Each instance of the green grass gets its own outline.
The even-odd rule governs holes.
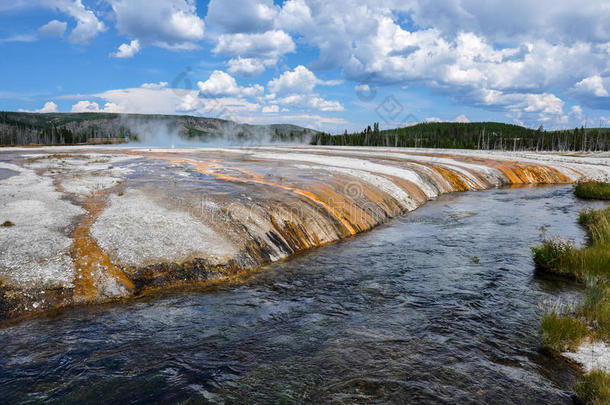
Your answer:
[[[577,197],[585,199],[589,199],[610,200],[610,183],[600,182],[581,182],[576,185],[574,190]]]
[[[541,246],[532,249],[537,269],[552,273],[571,277],[586,283],[585,297],[582,303],[568,313],[561,314],[554,312],[546,314],[541,321],[542,342],[545,347],[556,352],[572,351],[577,349],[584,339],[598,340],[610,342],[610,207],[604,210],[593,210],[580,213],[579,223],[586,228],[588,235],[588,246],[580,249],[569,242],[557,238],[544,240]],[[600,371],[594,371],[581,377],[575,388],[578,397],[584,404],[610,404],[610,374]],[[579,190],[580,184],[575,191]]]
[[[592,247],[598,246],[603,247],[610,247],[610,206],[604,210],[592,210],[581,213],[579,219],[580,224],[586,227],[588,233],[590,238]]]
[[[603,405],[610,404],[610,374],[602,371],[592,371],[592,372],[582,377],[574,388],[579,398],[584,404],[599,405]]]
[[[545,239],[540,246],[532,248],[535,265],[538,270],[574,278],[583,282],[592,277],[605,282],[610,280],[610,208],[603,210],[586,211],[580,214],[579,221],[587,230],[589,238],[589,243],[587,247],[579,249],[570,242],[559,238]]]
[[[592,279],[588,284],[583,304],[577,310],[577,314],[584,319],[587,324],[591,325],[592,332],[594,338],[604,341],[610,341],[610,284],[606,281],[600,281],[596,279]]]
[[[577,250],[571,242],[558,238],[545,239],[540,246],[533,247],[532,249],[534,262],[538,270],[570,277],[580,278],[581,275],[575,272],[572,263],[574,257]]]
[[[544,347],[559,353],[567,351],[576,350],[588,333],[588,328],[580,319],[562,315],[555,313],[549,313],[544,316],[541,323],[542,335],[542,342]]]

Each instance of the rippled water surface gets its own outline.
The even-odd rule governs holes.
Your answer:
[[[96,402],[117,403],[165,402],[210,403],[409,403],[571,403],[570,388],[576,375],[563,362],[539,353],[539,326],[543,301],[577,299],[579,292],[576,286],[535,276],[529,248],[540,240],[541,229],[583,241],[584,233],[576,224],[577,212],[591,205],[575,200],[569,186],[508,189],[448,195],[371,232],[264,268],[243,285],[203,292],[176,292],[117,305],[73,309],[0,328],[0,394],[4,403],[46,401],[68,403]]]

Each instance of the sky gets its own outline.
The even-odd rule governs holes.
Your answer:
[[[551,129],[610,126],[610,1],[532,0],[372,0],[209,0],[0,0],[0,110],[43,112],[108,112],[182,114],[220,118],[255,124],[290,123],[335,133],[358,130],[376,121],[385,129],[429,121],[497,121]]]

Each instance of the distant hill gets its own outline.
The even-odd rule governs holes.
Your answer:
[[[610,147],[610,128],[577,128],[570,130],[547,131],[542,128],[534,129],[516,125],[494,122],[458,123],[447,122],[443,123],[423,123],[401,128],[380,131],[377,123],[358,133],[334,135],[319,133],[312,138],[311,144],[316,145],[386,146],[410,147],[508,150],[529,150],[574,151],[593,150],[608,151]]]
[[[242,124],[222,119],[198,117],[182,115],[155,115],[100,113],[46,113],[0,112],[0,145],[57,144],[75,144],[84,143],[93,138],[123,138],[128,133],[131,139],[153,144],[185,143],[190,142],[227,144],[251,144],[275,142],[298,143],[308,143],[318,132],[314,130],[289,124],[259,125]]]

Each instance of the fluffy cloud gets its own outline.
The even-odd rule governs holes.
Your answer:
[[[468,123],[471,121],[463,114],[462,114],[458,116],[452,121],[448,121],[450,122],[463,123]],[[430,123],[434,123],[447,122],[437,117],[429,117],[425,119],[426,122]]]
[[[266,106],[262,108],[262,112],[265,113],[278,113],[279,111],[279,106],[277,105],[269,105],[271,106]]]
[[[344,111],[343,105],[336,101],[328,101],[318,95],[314,90],[317,85],[335,85],[339,83],[335,81],[324,81],[317,78],[315,74],[305,67],[299,64],[294,70],[284,72],[277,78],[270,81],[267,86],[270,92],[269,98],[281,104],[310,108],[322,111]],[[276,99],[279,95],[281,97]]]
[[[214,53],[240,57],[271,58],[275,59],[282,55],[295,51],[295,45],[291,37],[283,31],[279,30],[273,30],[262,33],[246,34],[242,33],[234,34],[224,34],[220,36],[217,44],[213,51]]]
[[[71,42],[87,43],[106,28],[99,16],[114,22],[119,33],[129,38],[112,55],[116,57],[134,57],[144,46],[153,45],[176,49],[194,49],[204,37],[205,29],[216,57],[221,57],[227,73],[217,70],[206,80],[199,83],[200,91],[180,93],[166,86],[117,90],[112,99],[105,99],[123,109],[132,110],[132,101],[145,96],[162,96],[165,110],[198,111],[218,99],[235,101],[245,111],[279,112],[288,105],[293,110],[342,111],[341,102],[327,100],[319,86],[334,84],[319,80],[325,70],[339,72],[357,92],[376,93],[377,88],[409,89],[426,88],[433,94],[451,97],[457,104],[503,113],[513,119],[531,123],[550,120],[564,124],[566,119],[573,121],[585,115],[583,108],[610,109],[610,8],[602,0],[592,0],[576,6],[569,0],[512,1],[416,0],[337,0],[332,2],[315,0],[257,0],[209,1],[205,23],[197,14],[196,0],[104,0],[100,2],[76,0],[37,0],[73,18],[77,24],[68,37]],[[297,44],[304,52],[298,55],[301,66],[286,71],[284,66],[278,67],[283,73],[267,83],[268,94],[260,85],[244,87],[238,85],[233,76],[256,77],[276,66],[286,55],[297,51]],[[63,36],[68,28],[65,22],[53,20],[39,29],[40,35]],[[10,37],[0,41],[33,41],[37,38],[33,34]],[[110,13],[102,14],[91,9],[105,2],[113,8]],[[423,116],[440,115],[432,111],[417,113]],[[312,54],[318,55],[314,60],[301,60]],[[92,104],[76,108],[96,109]]]
[[[208,6],[208,13],[206,17],[206,22],[211,26],[221,32],[228,33],[243,33],[262,32],[270,30],[274,25],[275,18],[278,12],[277,7],[273,4],[273,0],[234,0],[230,1],[222,0],[211,0]]]
[[[297,32],[304,32],[309,26],[314,24],[309,6],[305,2],[304,0],[290,0],[285,2],[278,16],[277,25],[282,27],[286,27],[286,29]]]
[[[42,108],[38,110],[37,111],[37,112],[42,113],[54,113],[58,112],[58,108],[57,104],[51,101],[50,102],[46,102]]]
[[[56,20],[53,20],[40,27],[38,31],[40,35],[45,36],[59,37],[63,37],[64,34],[67,28],[67,23]]]
[[[140,45],[139,40],[133,40],[128,44],[123,44],[119,46],[118,51],[112,54],[113,57],[120,58],[131,58],[140,51]]]
[[[276,28],[280,7],[275,5],[273,0],[238,0],[229,2],[217,0],[210,0],[206,21],[215,33],[217,43],[213,51],[218,55],[227,55],[233,58],[229,62],[229,72],[246,77],[255,77],[264,72],[266,68],[276,65],[279,58],[288,53],[295,52],[296,46],[291,36],[284,30]]]
[[[231,73],[247,77],[254,77],[260,75],[268,67],[276,65],[279,58],[285,54],[295,52],[296,47],[291,37],[285,32],[281,30],[273,30],[260,33],[251,33],[223,34],[218,38],[218,42],[213,51],[216,55],[228,55],[234,57],[229,62],[229,70]]]
[[[232,76],[222,71],[215,71],[210,75],[209,79],[204,82],[201,81],[197,83],[201,96],[205,98],[220,97],[254,97],[262,94],[264,90],[263,86],[257,85],[250,87],[240,87]]]
[[[150,44],[171,49],[193,49],[197,47],[196,42],[204,38],[204,22],[197,14],[196,6],[194,0],[110,0],[116,19],[116,27],[121,34],[137,39],[143,44]]]
[[[467,116],[463,114],[458,116],[457,116],[454,121],[460,123],[468,123],[471,121],[466,117]]]
[[[513,112],[522,112],[543,114],[559,115],[563,114],[564,101],[555,95],[548,93],[537,94],[521,93],[504,93],[500,91],[485,89],[477,92],[477,97],[482,104],[489,106],[501,106]]]
[[[99,104],[95,102],[91,102],[87,100],[83,100],[78,102],[72,106],[71,111],[75,113],[92,112],[121,112],[119,106],[115,104],[110,102],[105,104],[103,109],[100,109]]]
[[[150,83],[137,88],[130,88],[109,90],[101,93],[92,94],[86,97],[98,100],[102,100],[104,107],[100,108],[100,103],[87,100],[82,100],[72,106],[72,112],[113,112],[147,114],[172,114],[183,113],[190,110],[184,108],[188,97],[193,97],[197,99],[198,91],[168,88],[161,83],[155,85]],[[197,108],[200,103],[196,103]]]
[[[318,82],[319,81],[315,74],[305,67],[301,65],[296,67],[293,71],[284,72],[279,78],[274,79],[268,83],[268,87],[272,92],[280,94],[285,93],[311,93]]]
[[[161,82],[157,83],[145,83],[140,86],[142,87],[140,88],[157,90],[165,88],[168,86],[168,82]]]
[[[239,57],[235,59],[231,59],[228,63],[229,67],[227,72],[241,76],[248,77],[255,77],[263,73],[266,69],[266,67],[275,64],[275,60],[261,60],[254,58],[243,58]]]
[[[272,80],[267,84],[270,91],[277,94],[296,93],[312,93],[316,85],[335,85],[341,83],[336,81],[324,81],[317,78],[314,73],[304,66],[300,65],[293,70],[284,72],[277,78]]]
[[[485,3],[459,0],[433,1],[401,1],[395,0],[365,1],[347,0],[331,2],[321,2],[310,0],[289,0],[284,2],[276,18],[275,27],[291,34],[319,51],[319,58],[309,65],[315,69],[342,69],[344,78],[358,82],[359,90],[370,84],[402,84],[412,82],[424,84],[438,92],[452,96],[460,103],[513,113],[517,110],[533,119],[560,119],[564,103],[562,98],[570,88],[602,97],[609,85],[595,77],[610,69],[610,30],[605,22],[610,18],[610,9],[594,0],[575,11],[572,2],[544,0],[535,4],[521,0],[509,3],[493,0]],[[407,30],[402,23],[410,20],[415,29]],[[609,106],[599,101],[596,106]]]
[[[601,76],[596,75],[594,76],[588,77],[575,84],[575,89],[580,92],[585,93],[583,94],[592,96],[598,97],[607,97],[610,95],[604,85],[604,82]]]
[[[46,113],[54,113],[58,112],[58,108],[57,104],[51,101],[47,102],[46,102],[42,108],[34,111],[30,111],[22,109],[18,110],[21,112],[25,112]]]
[[[583,110],[581,106],[577,105],[571,107],[571,112],[570,114],[574,116],[577,120],[581,120],[583,117]]]
[[[523,0],[514,0],[510,2],[499,0],[487,0],[483,2],[452,0],[440,2],[432,0],[421,0],[417,1],[393,1],[385,3],[405,11],[409,11],[414,22],[420,26],[437,26],[448,36],[461,31],[472,31],[498,42],[521,40],[530,40],[534,37],[552,39],[566,43],[582,41],[591,42],[604,42],[610,40],[610,29],[606,23],[610,18],[610,8],[601,0],[581,2],[576,8],[571,0],[541,0],[534,2]]]
[[[103,22],[98,19],[94,12],[83,5],[81,0],[42,0],[43,5],[56,9],[70,16],[76,20],[77,24],[70,34],[68,38],[70,42],[81,44],[86,44],[90,42],[100,33],[108,30]]]

